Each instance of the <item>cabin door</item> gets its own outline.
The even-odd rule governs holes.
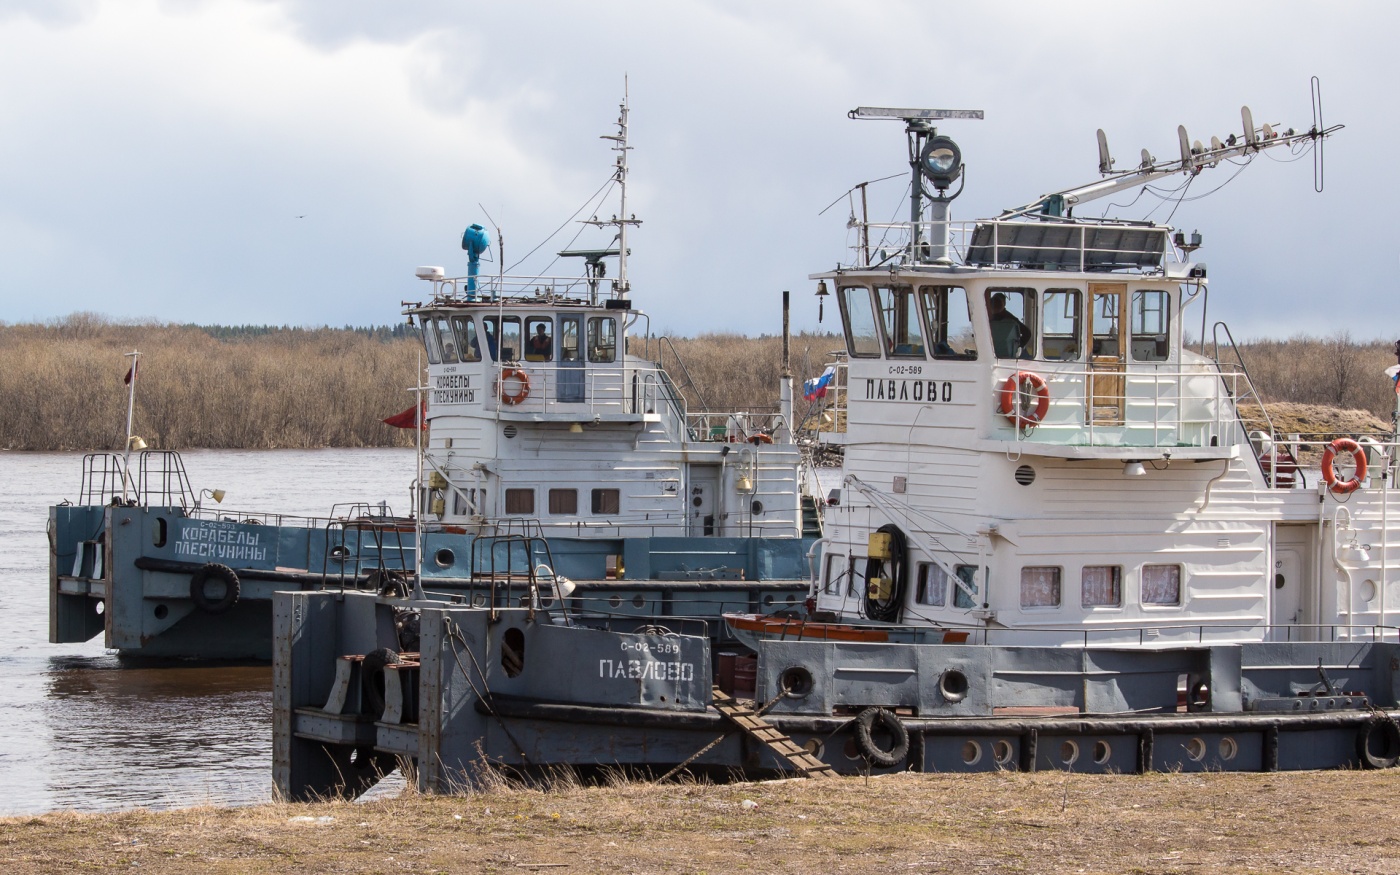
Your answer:
[[[559,348],[558,377],[556,387],[556,401],[563,403],[583,403],[585,399],[585,377],[580,343],[582,315],[561,315],[559,319]]]
[[[1315,640],[1318,629],[1314,628],[1286,628],[1313,622],[1309,608],[1316,598],[1316,572],[1314,559],[1318,528],[1314,525],[1282,525],[1275,528],[1273,572],[1270,588],[1270,623],[1276,627],[1270,637],[1274,640]]]
[[[688,534],[692,536],[712,536],[718,534],[717,519],[717,511],[720,480],[720,470],[718,466],[691,466],[690,471],[687,526]]]
[[[1123,316],[1126,311],[1127,286],[1122,283],[1091,283],[1089,287],[1091,327],[1090,367],[1086,387],[1086,421],[1093,424],[1108,425],[1120,425],[1124,423],[1125,405],[1125,382],[1127,339],[1126,334],[1127,326]]]

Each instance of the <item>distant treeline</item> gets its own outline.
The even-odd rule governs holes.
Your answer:
[[[127,395],[123,382],[133,348],[142,351],[133,431],[161,449],[409,446],[412,433],[384,425],[380,420],[410,407],[421,347],[415,330],[407,325],[333,328],[181,325],[115,322],[82,312],[47,324],[0,325],[0,410],[0,448],[32,450],[92,450],[120,448],[125,434]],[[1394,387],[1382,372],[1395,362],[1389,342],[1355,342],[1346,334],[1323,338],[1299,336],[1284,341],[1260,340],[1241,344],[1240,353],[1264,399],[1365,409],[1389,423],[1395,402]],[[781,337],[707,334],[691,338],[632,339],[629,351],[662,362],[682,388],[691,410],[776,410],[782,350]],[[801,380],[818,375],[833,352],[845,346],[836,334],[795,334],[790,345],[799,422],[807,409],[801,398]]]

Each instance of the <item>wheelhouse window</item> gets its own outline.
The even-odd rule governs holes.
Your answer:
[[[869,290],[863,286],[841,288],[838,295],[845,328],[848,352],[853,357],[880,357],[881,344]]]
[[[1023,609],[1028,608],[1049,608],[1058,607],[1061,602],[1061,571],[1060,567],[1044,566],[1022,567],[1021,574],[1020,605]]]
[[[437,326],[433,318],[425,317],[422,320],[422,336],[428,359],[430,364],[440,364],[442,360],[440,343]]]
[[[620,513],[620,491],[616,489],[593,489],[591,494],[592,514],[597,515],[616,515]]]
[[[542,362],[553,360],[553,351],[554,339],[553,320],[548,317],[528,317],[525,323],[525,361]]]
[[[595,363],[613,363],[616,359],[616,352],[617,340],[615,319],[608,317],[590,317],[588,321],[588,338],[589,360]]]
[[[1079,290],[1065,289],[1051,289],[1044,293],[1041,314],[1043,359],[1051,361],[1078,361],[1082,350],[1082,294]]]
[[[1082,571],[1082,606],[1086,608],[1099,607],[1122,607],[1122,566],[1085,566]]]
[[[951,286],[923,286],[919,291],[929,332],[930,344],[934,359],[953,360],[975,360],[977,356],[977,347],[968,297],[964,288]]]
[[[577,515],[578,501],[578,494],[576,489],[563,489],[551,488],[548,493],[548,512],[552,515]]]
[[[948,585],[948,576],[941,566],[930,563],[920,563],[918,566],[915,603],[932,606],[941,607],[946,604],[946,596]]]
[[[1137,290],[1132,293],[1131,316],[1131,348],[1133,361],[1159,362],[1167,361],[1170,353],[1169,327],[1171,298],[1169,292],[1162,290]]]
[[[483,328],[486,335],[488,350],[493,360],[513,362],[518,361],[521,349],[521,325],[519,316],[511,316],[503,317],[489,316],[483,318]]]
[[[1098,357],[1121,357],[1119,332],[1120,322],[1119,304],[1121,296],[1121,290],[1094,291],[1091,285],[1092,297],[1092,355]]]
[[[879,286],[875,290],[883,322],[886,354],[892,357],[906,357],[925,358],[925,348],[922,328],[912,288]]]
[[[987,305],[990,331],[995,355],[999,358],[1033,358],[1035,353],[1035,335],[1029,326],[1035,325],[1035,292],[1030,289],[992,289],[987,292]]]
[[[1142,571],[1142,603],[1146,605],[1167,606],[1180,606],[1182,602],[1181,595],[1181,567],[1177,565],[1144,565]]]
[[[979,593],[977,578],[979,567],[972,565],[957,565],[954,569],[958,580],[955,584],[954,595],[954,607],[966,609],[970,609],[978,607],[977,597]]]
[[[559,331],[559,340],[560,360],[566,362],[580,362],[579,345],[581,319],[577,316],[565,316],[560,318]]]
[[[477,338],[474,320],[470,316],[459,315],[452,317],[452,326],[457,340],[458,350],[462,362],[479,362],[481,357],[479,342]]]
[[[515,488],[507,488],[505,492],[505,514],[510,515],[533,515],[535,511],[535,494],[534,489]]]

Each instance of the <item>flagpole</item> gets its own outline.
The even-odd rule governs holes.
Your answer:
[[[128,412],[126,423],[126,434],[123,459],[122,484],[123,489],[122,496],[124,503],[128,498],[128,486],[134,489],[134,485],[131,481],[129,471],[129,458],[131,450],[134,409],[134,394],[138,377],[138,364],[140,353],[138,349],[123,356],[132,359],[126,381],[129,387]]]
[[[423,421],[424,415],[422,351],[421,344],[417,361],[415,396],[415,427],[417,447],[416,459],[418,491],[417,506],[414,513],[415,527],[415,537],[413,589],[413,598],[417,600],[425,599],[421,578],[423,533],[421,528],[424,511],[422,504],[425,494],[423,490]]]

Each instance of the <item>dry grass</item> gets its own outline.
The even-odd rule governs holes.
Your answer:
[[[361,805],[334,803],[93,815],[61,814],[0,821],[0,872],[45,873],[105,870],[230,873],[280,871],[308,873],[463,872],[951,872],[1186,873],[1251,872],[1400,872],[1400,838],[1392,808],[1400,771],[1110,776],[1000,773],[968,776],[906,774],[873,780],[793,781],[719,786],[630,784],[596,790],[569,786],[550,792],[504,789],[466,797],[406,797]]]

